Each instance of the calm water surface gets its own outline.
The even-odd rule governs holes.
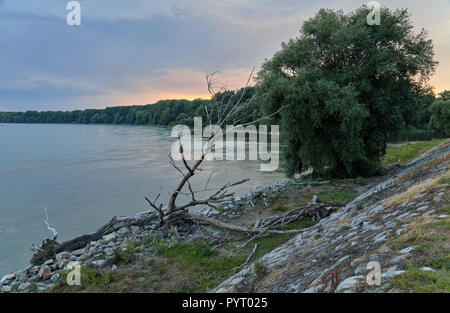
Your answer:
[[[47,208],[51,226],[59,231],[59,240],[66,240],[78,235],[95,231],[112,217],[120,215],[132,215],[149,209],[144,199],[145,196],[155,196],[163,186],[163,199],[167,199],[169,193],[179,181],[181,175],[168,164],[168,154],[173,142],[170,136],[170,128],[160,127],[97,125],[80,125],[0,124],[0,276],[9,272],[23,269],[27,266],[31,255],[30,247],[32,243],[40,244],[42,240],[51,236],[44,223],[44,207]],[[226,183],[246,178],[252,178],[250,182],[236,190],[238,194],[244,194],[256,185],[268,185],[285,178],[281,172],[259,172],[259,162],[251,161],[216,161],[206,163],[202,174],[195,178],[196,185],[203,187],[210,173],[214,171],[212,188]]]

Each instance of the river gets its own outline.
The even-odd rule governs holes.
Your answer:
[[[39,244],[52,235],[45,225],[45,208],[47,208],[50,225],[58,231],[58,237],[60,241],[66,240],[78,235],[95,231],[112,217],[120,215],[132,215],[149,209],[144,196],[154,197],[162,189],[162,199],[166,201],[169,193],[179,181],[181,176],[169,163],[168,154],[174,141],[170,136],[171,127],[139,126],[95,125],[48,124],[0,124],[0,276],[9,272],[20,270],[29,265],[31,243]],[[199,189],[203,187],[212,171],[214,171],[209,188],[216,187],[245,178],[251,178],[250,182],[240,186],[236,191],[237,195],[247,193],[254,185],[268,185],[286,178],[280,171],[270,172],[261,172],[259,161],[209,161],[203,166],[203,170],[193,182]]]

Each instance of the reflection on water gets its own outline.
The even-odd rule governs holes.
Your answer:
[[[31,243],[38,243],[51,235],[45,227],[44,220],[44,207],[47,207],[51,225],[59,231],[59,239],[65,240],[77,235],[92,232],[105,223],[113,216],[134,214],[148,210],[144,197],[155,195],[163,187],[162,199],[167,200],[170,192],[180,180],[180,174],[168,164],[168,155],[173,141],[170,137],[170,128],[162,127],[97,125],[78,125],[0,124],[0,274],[26,267],[31,255],[30,247]],[[284,180],[284,175],[280,172],[261,172],[259,162],[251,161],[211,161],[204,163],[202,174],[194,176],[193,182],[199,189],[203,188],[210,174],[214,171],[209,187],[219,187],[228,182],[251,178],[251,181],[238,187],[237,194],[244,194],[254,186],[271,184],[278,180]]]

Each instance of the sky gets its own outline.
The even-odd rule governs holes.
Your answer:
[[[311,17],[321,8],[340,9],[349,12],[369,2],[352,0],[321,0],[315,1],[293,0],[79,0],[81,7],[81,26],[69,26],[66,22],[68,0],[0,0],[0,111],[51,110],[69,110],[124,105],[141,105],[153,103],[161,99],[180,99],[209,98],[205,78],[205,72],[220,71],[217,79],[231,90],[244,86],[253,67],[258,67],[280,49],[282,42],[297,36],[303,21]],[[412,15],[413,24],[417,30],[425,28],[433,40],[438,68],[430,82],[437,92],[450,88],[450,0],[380,0],[381,5],[394,9],[407,7]]]

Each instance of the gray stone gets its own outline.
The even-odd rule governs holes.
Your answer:
[[[324,288],[324,285],[322,284],[318,286],[314,286],[307,289],[302,292],[304,293],[317,293],[321,292]]]
[[[24,291],[28,290],[31,286],[31,283],[27,282],[23,282],[25,283],[21,283],[18,287],[17,290],[20,291]]]
[[[113,232],[114,233],[111,233],[102,237],[105,243],[108,243],[116,239],[117,237],[117,233]]]
[[[387,240],[387,236],[384,232],[379,234],[373,239],[376,244],[385,242]]]
[[[407,254],[414,250],[416,248],[414,247],[409,247],[405,248],[399,251],[400,254]]]
[[[3,284],[4,282],[13,280],[15,277],[15,273],[11,273],[13,274],[8,274],[3,276],[0,280],[0,284]]]
[[[12,291],[12,287],[10,286],[5,286],[1,288],[1,291],[5,293],[10,293]]]
[[[72,252],[73,255],[78,257],[82,255],[86,252],[86,249],[79,249]]]
[[[138,232],[140,228],[137,226],[131,226],[131,231],[134,233]]]
[[[28,281],[31,282],[37,282],[39,279],[39,275],[35,275],[31,277],[30,277]]]
[[[15,281],[11,283],[10,286],[12,289],[17,289],[21,283],[17,281]]]
[[[56,273],[50,278],[50,280],[52,283],[56,283],[60,278],[61,277],[60,274]]]
[[[356,276],[350,277],[341,282],[338,286],[335,291],[336,293],[343,292],[356,292],[358,287],[360,283],[360,280],[364,279],[364,276],[360,275],[361,276]]]
[[[98,261],[93,261],[92,264],[97,267],[104,267],[106,265],[107,261],[105,260],[96,260]]]
[[[105,247],[104,252],[107,256],[110,256],[114,254],[114,249],[110,248],[106,248]]]
[[[385,273],[381,275],[381,278],[382,280],[385,279],[401,274],[405,272],[404,270],[397,270],[393,269],[395,270],[389,270]]]
[[[118,233],[122,235],[127,233],[131,230],[127,227],[123,227],[119,229],[118,232]]]

